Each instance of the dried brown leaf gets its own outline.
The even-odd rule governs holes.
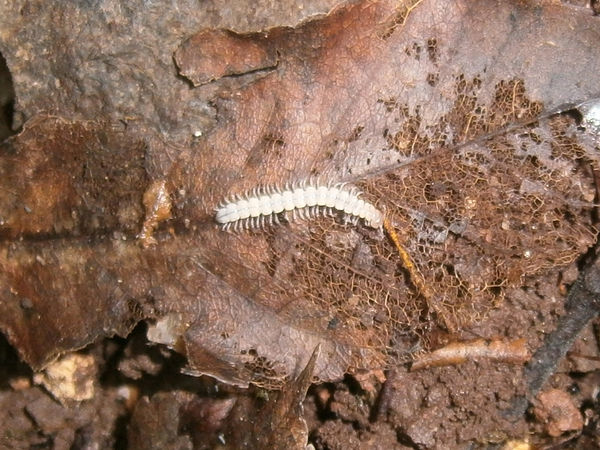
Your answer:
[[[85,33],[91,38],[130,30],[145,37],[132,21],[81,27],[83,36],[69,40],[72,50],[48,72],[62,81],[39,94],[25,95],[24,75],[35,73],[35,58],[18,61],[8,42],[36,30],[10,26],[0,37],[0,45],[30,112],[57,108],[68,120],[40,116],[4,146],[0,157],[1,225],[0,275],[1,327],[28,363],[40,367],[62,351],[83,346],[101,335],[125,334],[138,319],[172,315],[188,326],[182,337],[192,369],[239,385],[254,382],[275,387],[296,376],[319,343],[323,349],[314,371],[320,380],[333,380],[356,368],[378,368],[407,358],[416,345],[426,345],[432,324],[453,329],[475,320],[502,299],[504,287],[518,285],[523,276],[572,261],[596,239],[590,216],[595,194],[590,168],[598,164],[593,142],[581,141],[576,121],[565,115],[548,116],[546,112],[596,96],[600,66],[599,31],[592,16],[554,3],[422,1],[367,1],[339,8],[324,17],[298,26],[239,36],[217,31],[191,36],[189,21],[172,32],[167,41],[147,43],[152,64],[130,57],[128,43],[116,38],[101,64],[90,55]],[[263,184],[279,186],[313,176],[332,182],[350,181],[362,186],[368,199],[386,211],[432,294],[424,299],[412,286],[395,248],[382,233],[323,219],[237,235],[220,232],[214,225],[214,208],[225,198]],[[74,14],[79,21],[94,14],[80,9],[57,14],[40,4],[36,15],[44,23]],[[165,68],[175,47],[178,67],[195,85],[218,80],[193,90]],[[7,16],[18,25],[31,12],[7,9]],[[134,238],[142,229],[144,204],[148,210],[144,231],[145,249]],[[104,68],[126,62],[124,70],[110,78]],[[169,202],[156,201],[157,185],[169,192]],[[53,34],[43,42],[52,49],[62,42]],[[231,56],[214,52],[224,39]],[[60,71],[83,66],[81,74]],[[210,112],[208,99],[216,107],[216,119]],[[92,74],[101,88],[88,84]],[[73,89],[73,78],[85,88]],[[128,125],[119,130],[116,118]],[[106,92],[121,92],[113,99]]]
[[[258,42],[255,35],[244,36],[225,30],[206,30],[195,35],[182,44],[175,54],[175,58],[181,74],[190,80],[196,86],[210,82],[225,76],[238,75],[259,70],[263,70],[275,66],[277,60],[276,49],[266,43]]]

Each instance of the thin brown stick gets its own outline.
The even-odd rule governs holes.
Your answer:
[[[418,292],[420,294],[428,301],[433,297],[433,294],[426,284],[422,275],[413,261],[409,253],[404,249],[394,228],[386,216],[383,223],[384,228],[391,240],[394,244],[400,256],[404,267],[409,274],[411,282]]]
[[[482,359],[513,364],[525,364],[531,357],[531,356],[525,344],[525,339],[519,339],[511,341],[499,340],[500,339],[491,340],[480,339],[470,342],[455,342],[432,352],[421,356],[413,363],[411,370],[418,370],[433,367],[461,364],[467,361]]]

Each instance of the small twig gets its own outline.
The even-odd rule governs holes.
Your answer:
[[[399,237],[389,219],[386,217],[383,222],[383,227],[394,244],[400,256],[403,265],[409,276],[409,280],[417,292],[416,293],[424,298],[429,309],[440,316],[448,330],[455,332],[457,328],[455,324],[451,322],[441,309],[434,299],[434,293],[427,285],[423,276],[409,254],[402,245]]]
[[[587,324],[600,314],[600,259],[596,259],[593,263],[580,273],[579,277],[570,289],[567,300],[567,312],[559,321],[556,329],[547,336],[543,344],[535,353],[525,368],[524,373],[528,389],[527,397],[514,397],[512,407],[505,411],[506,417],[522,417],[528,406],[528,399],[536,397],[548,379],[555,371],[559,364]]]
[[[400,242],[400,240],[393,226],[390,222],[388,218],[385,218],[383,224],[385,230],[397,249],[404,267],[409,274],[411,282],[417,290],[428,302],[434,296],[426,284],[422,275],[413,261],[409,254],[404,248]]]
[[[546,381],[555,371],[557,366],[564,357],[586,325],[600,313],[600,263],[597,259],[593,264],[584,270],[569,291],[567,302],[567,314],[560,319],[557,328],[547,336],[544,343],[535,353],[531,361],[524,370],[527,381],[530,395],[535,396],[541,389]]]
[[[525,344],[525,339],[519,339],[511,341],[478,339],[470,342],[456,342],[427,354],[420,356],[412,365],[411,370],[418,370],[433,367],[461,364],[467,361],[484,359],[492,361],[514,364],[522,364],[528,361],[531,356]]]

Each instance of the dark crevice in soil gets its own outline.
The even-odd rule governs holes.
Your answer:
[[[8,68],[4,57],[0,54],[0,142],[15,133],[12,128],[13,124],[13,118],[15,102],[15,97],[12,77]]]

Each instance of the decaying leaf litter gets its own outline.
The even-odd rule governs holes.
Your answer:
[[[593,245],[594,169],[598,150],[580,138],[576,117],[551,112],[596,96],[593,18],[581,12],[565,15],[562,5],[457,4],[441,8],[436,2],[367,2],[337,9],[327,16],[293,28],[277,28],[253,36],[201,31],[203,38],[195,41],[191,24],[184,39],[169,38],[181,74],[200,86],[194,89],[173,79],[160,95],[106,98],[100,115],[88,100],[111,87],[125,92],[132,81],[127,70],[75,96],[60,94],[49,108],[47,92],[24,89],[19,75],[33,69],[2,47],[16,84],[18,106],[29,119],[21,133],[6,145],[2,165],[5,177],[3,274],[5,315],[1,327],[26,361],[39,368],[63,351],[79,348],[105,334],[126,334],[140,319],[157,318],[162,341],[185,349],[191,368],[232,384],[257,383],[275,388],[300,372],[318,343],[323,347],[313,375],[322,381],[339,379],[346,371],[386,367],[408,360],[413,352],[432,346],[442,330],[457,332],[485,318],[491,308],[502,306],[506,289],[520,286],[528,278],[568,264]],[[364,228],[346,226],[328,218],[241,235],[227,235],[214,228],[213,209],[225,197],[261,185],[280,184],[312,176],[355,183],[387,213],[432,295],[422,296],[387,236]],[[221,56],[197,61],[214,42],[237,49],[232,58],[250,47],[258,57],[239,71],[223,72]],[[86,54],[84,39],[67,58],[78,61]],[[145,216],[146,246],[135,240]],[[97,59],[84,59],[91,71],[99,71]],[[158,71],[142,73],[158,83]],[[569,41],[573,29],[586,30]],[[24,26],[15,33],[33,33]]]

